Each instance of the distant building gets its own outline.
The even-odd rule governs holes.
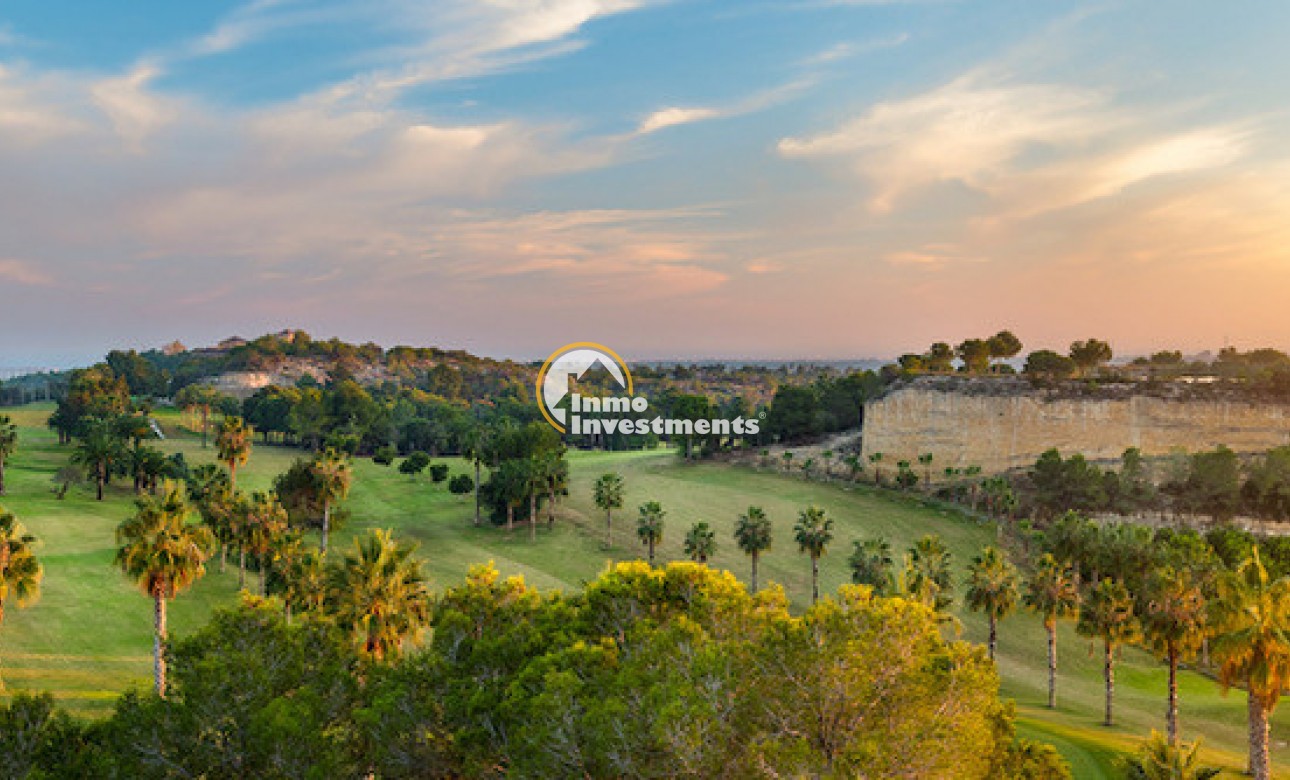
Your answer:
[[[181,342],[176,340],[164,346],[161,350],[162,354],[169,356],[174,356],[186,352],[188,348]]]
[[[243,338],[235,336],[224,339],[219,342],[215,349],[221,351],[228,351],[248,344],[249,342]]]

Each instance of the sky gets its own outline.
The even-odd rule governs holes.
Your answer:
[[[1125,355],[1165,348],[1290,347],[1290,85],[1290,3],[871,0],[263,0],[232,2],[0,0],[0,366],[62,366],[96,360],[110,348],[156,348],[176,338],[192,346],[298,326],[318,337],[459,348],[497,357],[541,358],[569,341],[599,341],[633,358],[879,358],[1012,328],[1031,350],[1099,336]]]

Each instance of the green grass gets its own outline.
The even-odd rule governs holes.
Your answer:
[[[363,459],[356,462],[354,486],[346,506],[353,519],[335,535],[334,543],[345,548],[354,534],[370,528],[388,528],[418,542],[431,584],[438,589],[460,581],[470,565],[492,561],[505,575],[520,574],[539,587],[572,589],[595,577],[610,561],[639,558],[645,553],[634,537],[635,506],[648,499],[661,500],[668,513],[660,560],[680,559],[685,530],[694,522],[706,519],[717,533],[718,551],[711,564],[746,578],[749,564],[730,539],[736,518],[750,504],[762,505],[774,523],[775,546],[762,560],[761,579],[782,584],[799,609],[809,601],[809,565],[792,543],[792,526],[801,507],[819,503],[835,520],[835,540],[821,564],[822,592],[829,592],[848,580],[846,561],[853,540],[881,534],[900,551],[924,533],[940,533],[953,552],[957,572],[996,533],[952,509],[867,488],[847,488],[725,465],[685,465],[665,451],[642,453],[571,453],[571,496],[559,509],[554,531],[542,526],[535,544],[523,526],[510,535],[496,527],[473,528],[471,497],[458,498],[424,476],[413,478]],[[49,481],[68,456],[43,425],[48,406],[6,410],[21,424],[21,449],[8,468],[9,495],[1,500],[39,537],[46,574],[41,601],[28,610],[9,609],[0,630],[0,677],[9,690],[50,690],[70,712],[92,717],[106,714],[118,692],[149,684],[152,615],[147,599],[111,565],[115,526],[133,510],[129,484],[115,483],[104,502],[95,502],[88,486],[56,501]],[[1117,727],[1103,728],[1100,656],[1065,623],[1060,630],[1059,709],[1046,709],[1046,652],[1042,627],[1032,615],[1017,615],[1002,623],[999,662],[1003,695],[1016,700],[1021,733],[1054,744],[1069,759],[1079,778],[1115,777],[1115,759],[1164,722],[1165,676],[1163,667],[1140,650],[1124,652],[1117,677]],[[1238,691],[1224,698],[1215,682],[1186,671],[1181,678],[1181,720],[1185,738],[1203,737],[1206,760],[1238,770],[1244,763],[1245,697]],[[214,607],[234,601],[237,589],[236,566],[221,574],[214,563],[208,576],[173,603],[172,630],[182,634],[203,623]],[[612,549],[603,550],[604,518],[591,501],[591,483],[610,469],[624,474],[627,486],[625,507],[615,517]],[[239,471],[239,487],[262,490],[301,453],[293,449],[257,446],[248,465]],[[166,451],[182,451],[193,465],[214,459],[176,414],[162,414]],[[1290,778],[1290,707],[1282,707],[1273,721],[1273,754],[1280,777]],[[983,641],[986,627],[976,615],[962,616],[962,639]],[[449,460],[453,473],[474,473],[464,462]]]

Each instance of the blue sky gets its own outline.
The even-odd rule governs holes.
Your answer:
[[[1010,327],[1034,348],[1099,335],[1127,353],[1165,347],[1290,346],[1281,301],[1290,286],[1290,154],[1285,143],[1288,5],[1136,2],[1081,3],[822,0],[411,0],[124,3],[6,0],[0,4],[0,304],[8,325],[0,334],[0,365],[81,363],[119,345],[147,348],[177,338],[194,345],[291,326],[356,340],[461,346],[483,354],[540,357],[567,341],[601,340],[630,358],[716,356],[775,357],[882,357]]]

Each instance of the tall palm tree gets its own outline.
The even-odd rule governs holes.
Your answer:
[[[987,616],[989,627],[987,646],[989,658],[994,661],[997,647],[997,623],[1006,618],[1016,609],[1019,599],[1019,587],[1017,570],[997,547],[986,546],[981,553],[973,558],[968,567],[968,586],[965,598],[966,605],[970,610],[983,613]]]
[[[1069,619],[1078,616],[1080,597],[1074,576],[1069,566],[1046,552],[1038,561],[1035,570],[1027,580],[1023,600],[1026,607],[1040,615],[1048,637],[1048,708],[1056,708],[1057,640],[1057,624],[1060,619]]]
[[[8,415],[0,415],[0,495],[4,495],[6,491],[5,484],[5,466],[9,458],[13,456],[17,449],[19,440],[17,427]]]
[[[740,516],[736,525],[734,534],[738,547],[751,559],[751,591],[755,593],[758,589],[758,566],[760,555],[771,549],[772,539],[772,526],[763,509],[757,506],[750,506],[745,514]]]
[[[39,598],[41,581],[43,577],[43,568],[34,553],[35,537],[29,534],[15,516],[0,506],[0,623],[3,622],[6,601],[12,596],[20,608],[26,607]]]
[[[1290,575],[1272,581],[1255,546],[1250,557],[1241,564],[1233,574],[1222,581],[1214,609],[1217,632],[1211,646],[1212,657],[1218,662],[1220,682],[1225,688],[1235,684],[1245,686],[1247,693],[1249,744],[1249,773],[1257,780],[1270,780],[1269,721],[1283,691],[1290,689]]]
[[[1114,725],[1113,711],[1115,651],[1122,645],[1138,641],[1141,637],[1140,625],[1134,610],[1134,601],[1126,586],[1121,582],[1105,577],[1098,585],[1090,590],[1084,601],[1076,628],[1078,634],[1103,642],[1103,673],[1105,689],[1104,726]]]
[[[715,534],[707,522],[701,521],[692,526],[688,532],[684,541],[684,551],[694,562],[705,563],[715,554],[716,546]]]
[[[220,402],[220,392],[210,385],[189,385],[182,388],[175,396],[175,403],[184,410],[197,410],[201,413],[202,447],[206,448],[208,444],[209,421],[212,407]]]
[[[397,655],[404,640],[419,633],[429,622],[429,595],[422,576],[420,561],[413,555],[416,545],[402,545],[395,542],[389,531],[375,530],[366,536],[355,540],[354,549],[331,573],[329,596],[338,623],[361,643],[365,653],[378,660]]]
[[[869,585],[877,596],[892,596],[897,592],[894,568],[895,563],[891,544],[885,539],[877,537],[854,541],[854,549],[848,560],[853,584]]]
[[[1146,586],[1146,609],[1142,611],[1141,620],[1146,643],[1168,666],[1168,699],[1166,715],[1166,733],[1171,746],[1177,747],[1179,743],[1177,673],[1180,663],[1195,657],[1206,639],[1208,628],[1206,600],[1200,585],[1190,570],[1165,567],[1151,574]]]
[[[904,574],[904,591],[912,598],[930,607],[939,614],[946,615],[953,601],[953,580],[950,553],[939,535],[929,534],[919,538],[907,553]]]
[[[811,506],[799,513],[799,517],[794,529],[800,552],[808,553],[811,561],[812,585],[812,604],[818,603],[818,564],[820,557],[825,554],[833,538],[832,529],[833,521],[828,517],[823,509],[817,506]]]
[[[637,536],[643,544],[647,545],[648,551],[648,559],[651,567],[654,563],[656,546],[662,541],[666,512],[658,501],[649,501],[639,506],[639,515],[637,525]]]
[[[240,416],[226,416],[222,420],[216,435],[217,458],[229,469],[230,483],[235,489],[237,468],[247,462],[251,453],[254,431]]]
[[[324,556],[327,552],[330,530],[331,513],[333,505],[347,496],[352,482],[352,471],[348,458],[334,450],[329,449],[314,458],[310,466],[315,483],[315,501],[322,507],[323,511],[320,551]]]
[[[616,473],[605,473],[598,478],[594,487],[594,497],[596,506],[606,513],[606,533],[605,548],[612,546],[612,514],[614,510],[622,507],[624,502],[624,481],[622,476]]]
[[[136,514],[122,523],[117,530],[118,549],[115,561],[125,574],[135,580],[143,592],[154,599],[154,682],[156,693],[164,698],[166,686],[166,664],[163,647],[167,634],[167,602],[185,590],[205,573],[204,565],[210,556],[214,540],[207,528],[186,523],[189,510],[184,494],[175,483],[167,483],[162,498],[145,497],[138,500]]]
[[[474,495],[475,509],[473,523],[477,526],[481,524],[481,506],[480,497],[481,469],[488,456],[489,446],[489,430],[480,424],[471,428],[467,433],[463,442],[462,449],[462,456],[472,462],[474,467]]]
[[[270,555],[279,539],[288,531],[288,514],[274,493],[255,492],[247,503],[246,516],[246,526],[244,530],[244,549],[255,556],[259,566],[260,594],[267,597],[267,574]]]
[[[225,571],[228,547],[236,542],[234,535],[235,513],[238,509],[238,498],[231,489],[228,473],[214,464],[203,464],[193,469],[188,480],[188,497],[197,508],[204,522],[210,530],[219,546],[221,573]]]
[[[294,533],[283,537],[279,555],[281,560],[278,568],[283,584],[283,595],[286,617],[289,623],[294,611],[318,611],[324,606],[327,590],[326,571],[322,555],[315,549],[305,547],[299,536]]]
[[[103,418],[93,418],[85,421],[83,432],[71,457],[72,463],[82,466],[95,481],[97,500],[102,501],[104,496],[104,489],[113,465],[122,454],[122,446],[110,422]]]

